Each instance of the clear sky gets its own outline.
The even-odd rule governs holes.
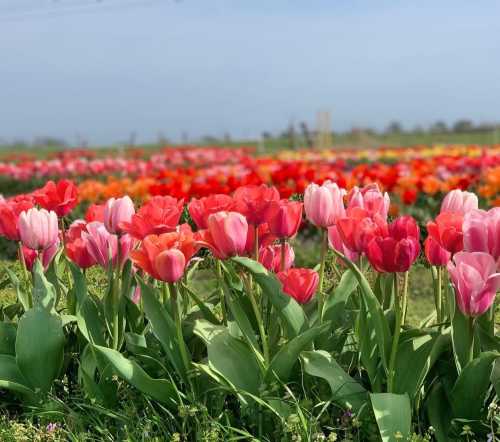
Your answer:
[[[8,140],[45,135],[59,136],[74,144],[78,133],[94,144],[110,143],[127,139],[134,130],[140,142],[157,139],[159,131],[175,141],[185,130],[192,138],[206,134],[221,135],[227,130],[234,136],[248,137],[260,134],[264,130],[277,131],[286,127],[291,120],[314,122],[317,109],[331,110],[333,130],[345,130],[354,125],[382,128],[391,120],[398,119],[407,127],[429,124],[440,118],[449,123],[464,116],[478,122],[500,120],[500,1],[424,0],[415,1],[349,0],[77,0],[0,0],[0,137]]]

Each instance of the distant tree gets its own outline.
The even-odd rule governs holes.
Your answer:
[[[268,139],[272,138],[272,134],[271,133],[267,131],[263,131],[261,135],[264,140],[268,140]]]
[[[453,126],[453,131],[458,133],[465,132],[469,132],[474,130],[474,125],[472,121],[465,119],[461,119],[456,122]]]
[[[438,121],[431,125],[430,130],[431,133],[446,133],[448,130],[446,123],[442,121]]]
[[[308,148],[312,148],[314,144],[313,138],[309,129],[306,122],[301,122],[300,126],[302,131],[305,142]]]
[[[396,121],[392,121],[388,126],[386,130],[386,133],[391,134],[398,134],[402,132],[403,132],[402,124],[399,122],[395,120]]]
[[[412,130],[412,133],[416,135],[421,135],[425,133],[425,132],[424,128],[420,125],[416,125]]]

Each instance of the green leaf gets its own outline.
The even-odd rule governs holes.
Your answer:
[[[463,369],[455,383],[451,393],[450,401],[452,406],[453,414],[454,418],[473,419],[480,419],[482,415],[482,411],[484,400],[488,392],[490,385],[490,377],[492,370],[492,364],[496,361],[500,354],[496,352],[483,352],[480,356],[468,363]]]
[[[500,360],[496,359],[493,364],[493,366],[492,371],[490,376],[490,380],[495,390],[497,397],[500,397]]]
[[[177,372],[184,382],[188,383],[188,375],[185,370],[176,336],[176,328],[173,320],[162,304],[158,301],[152,288],[139,279],[141,286],[141,295],[146,316],[150,323],[154,334],[160,342],[169,360],[172,364]]]
[[[219,319],[215,315],[207,306],[189,286],[183,284],[183,287],[196,304],[203,315],[205,319],[215,324],[220,324]]]
[[[449,334],[433,336],[424,332],[420,332],[417,336],[406,337],[412,332],[403,332],[400,339],[395,366],[394,389],[393,393],[407,393],[412,401],[414,400],[420,389],[428,373],[438,358],[446,349],[450,343],[450,338]]]
[[[210,368],[221,374],[234,388],[241,389],[253,394],[257,394],[262,380],[261,368],[252,351],[245,343],[238,339],[231,336],[225,327],[214,325],[202,320],[195,321],[194,333],[201,337],[206,343]]]
[[[469,320],[456,306],[453,288],[449,289],[449,302],[452,318],[452,323],[451,321],[453,352],[458,373],[462,372],[461,371],[468,362],[470,345],[473,341],[473,336],[470,331],[469,324]]]
[[[314,327],[306,331],[292,339],[282,346],[272,360],[266,374],[266,382],[272,382],[276,377],[285,383],[288,381],[293,367],[297,361],[301,352],[311,345],[315,338],[330,328],[331,324],[329,323],[322,324],[324,325]]]
[[[64,335],[62,323],[60,317],[51,313],[45,309],[40,307],[36,307],[27,311],[19,321],[16,343],[16,356],[18,367],[33,388],[38,389],[43,392],[48,392],[62,365],[64,353]]]
[[[370,395],[373,410],[378,427],[382,442],[398,442],[409,438],[411,427],[411,406],[409,397],[405,394],[381,393],[375,393]]]
[[[366,311],[370,313],[377,343],[378,350],[381,358],[382,364],[387,374],[388,370],[388,359],[390,351],[390,346],[391,342],[389,326],[386,319],[382,308],[378,300],[365,277],[358,267],[343,255],[334,250],[334,253],[342,259],[346,265],[355,275],[358,281],[363,296],[363,300],[366,306]]]
[[[21,284],[18,278],[12,270],[6,267],[4,269],[8,276],[14,288],[18,300],[22,305],[25,311],[30,308],[29,303],[29,297],[28,293],[24,292],[21,287]]]
[[[315,351],[305,351],[300,354],[304,364],[304,369],[306,373],[312,376],[321,378],[327,381],[331,388],[333,401],[345,408],[350,407],[359,415],[369,399],[367,392],[361,384],[348,375],[329,353],[321,350]]]
[[[105,345],[105,320],[97,304],[98,301],[89,296],[85,295],[83,299],[78,300],[77,305],[77,310],[76,314],[78,327],[80,331],[89,343],[100,345]]]
[[[35,397],[35,392],[28,386],[28,382],[19,369],[17,365],[15,357],[10,355],[0,355],[0,388],[2,388],[17,392],[30,397]]]
[[[242,257],[236,257],[231,259],[252,273],[254,280],[258,283],[262,290],[264,295],[269,298],[275,309],[286,327],[288,337],[292,338],[298,335],[303,330],[307,328],[307,319],[303,309],[292,297],[288,296],[282,292],[281,284],[276,277],[268,273],[266,269],[259,263],[248,258]]]
[[[0,322],[0,354],[15,355],[15,345],[17,330],[16,325],[13,323]]]
[[[117,374],[119,376],[142,392],[167,405],[171,408],[177,410],[178,405],[177,402],[178,394],[176,389],[171,382],[165,379],[152,379],[135,361],[125,358],[122,354],[115,350],[99,346],[93,346],[109,363]]]
[[[49,311],[55,312],[55,310],[57,299],[57,295],[54,287],[46,278],[43,267],[39,259],[36,259],[33,268],[33,306],[43,308]]]
[[[356,289],[358,285],[358,282],[355,275],[351,270],[344,272],[338,285],[330,296],[328,296],[324,304],[322,317],[324,321],[331,321],[334,326],[341,325],[345,310],[345,306],[349,297]]]
[[[430,393],[426,405],[427,412],[429,419],[429,421],[435,431],[434,436],[437,442],[449,442],[448,431],[451,425],[451,408],[443,387],[441,383],[435,384]]]

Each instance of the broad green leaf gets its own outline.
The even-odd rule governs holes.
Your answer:
[[[304,332],[292,339],[282,346],[271,362],[266,374],[266,382],[272,382],[276,377],[285,383],[288,381],[293,367],[297,361],[301,352],[309,347],[316,337],[327,330],[331,325],[330,323],[326,323],[319,326],[314,327]]]
[[[176,410],[178,405],[177,402],[178,394],[176,389],[171,382],[165,379],[152,379],[135,361],[125,358],[122,354],[115,350],[99,346],[93,346],[109,363],[120,377],[144,393]]]
[[[0,354],[11,355],[15,355],[15,345],[17,330],[15,323],[0,322]]]
[[[29,397],[35,397],[35,392],[30,387],[26,379],[18,368],[15,357],[10,355],[0,355],[0,388],[6,389],[20,393]]]
[[[163,305],[158,301],[152,288],[139,279],[141,286],[141,293],[146,316],[150,323],[154,334],[160,342],[168,358],[181,378],[187,383],[188,381],[188,375],[185,370],[176,336],[176,328],[173,320]]]
[[[455,298],[453,289],[450,289],[449,293],[449,304],[452,316],[451,328],[452,330],[452,339],[454,358],[458,373],[460,373],[468,361],[469,351],[473,337],[470,331],[468,318],[463,315],[459,308],[456,307]]]
[[[76,314],[78,327],[80,331],[89,343],[99,345],[105,345],[105,320],[97,304],[98,301],[87,295],[78,300]]]
[[[348,375],[329,353],[319,350],[314,351],[305,351],[300,354],[304,364],[304,369],[306,373],[312,376],[321,378],[327,381],[330,386],[332,393],[332,400],[344,408],[351,407],[359,415],[363,408],[365,407],[368,400],[368,393],[361,384]]]
[[[55,312],[57,297],[56,291],[53,285],[46,278],[43,267],[39,259],[36,259],[33,268],[33,306],[43,308],[48,311]]]
[[[496,359],[493,364],[492,373],[491,371],[490,379],[493,386],[495,390],[497,397],[500,397],[500,360]]]
[[[64,353],[64,335],[61,318],[40,307],[36,307],[27,311],[19,321],[16,343],[16,356],[18,367],[33,388],[38,389],[43,392],[48,392],[62,365]]]
[[[500,353],[494,352],[483,352],[481,355],[470,362],[464,367],[457,380],[451,392],[450,400],[453,412],[454,418],[473,419],[480,419],[482,415],[482,411],[484,400],[488,392],[490,385],[490,378],[493,364],[500,355]]]
[[[231,259],[252,273],[254,280],[258,283],[262,290],[264,295],[269,298],[275,309],[286,327],[288,337],[292,338],[296,336],[307,327],[307,319],[302,308],[292,297],[285,295],[282,291],[281,285],[277,278],[269,273],[261,264],[248,258],[242,257],[236,257]]]
[[[82,303],[87,297],[87,286],[86,279],[83,273],[80,268],[73,263],[74,262],[69,261],[68,263],[73,277],[74,291],[77,303]]]
[[[333,326],[341,324],[345,309],[345,305],[349,297],[356,289],[358,285],[358,282],[355,275],[351,270],[344,272],[338,285],[330,296],[327,297],[323,309],[323,320],[332,322]]]
[[[219,320],[206,304],[206,303],[202,301],[194,291],[187,285],[183,285],[183,287],[188,294],[193,300],[196,304],[202,313],[205,319],[215,324],[220,324]]]
[[[421,331],[418,336],[411,336],[408,340],[405,335],[409,335],[409,332],[403,332],[401,336],[396,359],[394,383],[394,393],[407,393],[412,401],[414,400],[422,385],[429,371],[437,359],[446,349],[450,342],[450,338],[448,334],[444,335],[431,335]]]
[[[363,296],[363,300],[366,306],[366,311],[370,313],[375,334],[379,353],[380,353],[382,364],[387,374],[388,371],[388,360],[390,352],[391,339],[389,327],[382,308],[378,300],[365,277],[358,267],[343,255],[334,250],[334,253],[342,259],[346,265],[355,275],[358,281]]]
[[[410,434],[411,426],[411,406],[409,397],[405,394],[381,393],[370,394],[372,407],[379,430],[382,442],[399,442],[402,440],[407,440]]]
[[[428,397],[426,404],[427,413],[430,423],[435,430],[434,435],[437,442],[449,442],[448,431],[450,427],[452,418],[450,405],[443,387],[441,383],[436,383],[432,389]]]
[[[223,333],[227,331],[226,327],[221,325],[217,325],[205,320],[196,320],[194,324],[193,332],[203,340],[207,344],[217,335]]]

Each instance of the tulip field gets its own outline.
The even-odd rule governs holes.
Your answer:
[[[500,441],[500,339],[498,335],[496,294],[500,289],[500,155],[500,145],[441,145],[369,149],[294,150],[261,155],[247,147],[175,147],[152,151],[136,149],[110,153],[87,150],[70,150],[40,157],[13,153],[0,157],[0,435],[0,440],[81,441],[438,441]]]

